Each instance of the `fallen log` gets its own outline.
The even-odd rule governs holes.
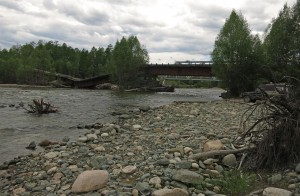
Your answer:
[[[242,152],[255,148],[256,147],[251,146],[249,147],[244,147],[239,149],[225,150],[215,150],[201,153],[193,154],[189,156],[189,159],[197,160],[211,158],[215,156],[222,156],[230,154],[234,154]]]

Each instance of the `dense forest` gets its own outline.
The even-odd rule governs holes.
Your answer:
[[[0,83],[14,83],[31,84],[39,81],[33,81],[34,77],[33,69],[38,69],[66,74],[81,78],[89,77],[93,76],[104,71],[104,67],[107,63],[112,51],[112,46],[110,45],[105,49],[100,47],[98,48],[93,47],[90,51],[84,49],[80,50],[77,48],[73,48],[64,43],[62,45],[56,41],[55,42],[51,41],[47,42],[43,41],[38,41],[38,43],[33,42],[22,45],[18,45],[14,46],[8,50],[4,49],[0,51]]]
[[[97,48],[93,47],[90,51],[85,49],[80,50],[77,48],[73,48],[65,43],[62,44],[56,41],[50,41],[46,42],[41,40],[36,43],[33,42],[22,45],[16,45],[8,49],[2,49],[0,52],[0,83],[36,84],[43,84],[44,80],[33,70],[37,69],[69,75],[80,78],[87,78],[106,73],[112,74],[112,79],[115,79],[117,83],[121,83],[124,84],[124,80],[126,80],[126,72],[134,71],[137,66],[147,63],[149,59],[147,51],[140,43],[136,36],[131,36],[127,38],[123,37],[121,40],[116,42],[115,46],[109,45],[105,48],[101,47]]]

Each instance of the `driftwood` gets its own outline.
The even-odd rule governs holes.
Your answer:
[[[58,111],[54,106],[49,103],[44,102],[42,98],[40,100],[36,99],[33,99],[33,104],[28,104],[29,108],[30,109],[28,109],[24,107],[23,108],[29,113],[48,114],[46,113],[56,113]]]
[[[222,156],[230,154],[234,154],[242,152],[253,149],[254,148],[256,147],[244,147],[239,149],[225,150],[215,150],[201,153],[193,154],[189,157],[190,159],[197,160],[209,158],[216,156]]]
[[[240,139],[248,137],[248,141],[255,144],[257,148],[248,154],[243,165],[244,169],[252,170],[265,169],[275,169],[289,166],[300,162],[300,129],[299,125],[300,119],[300,80],[290,77],[285,77],[286,83],[284,88],[277,92],[278,95],[270,96],[262,90],[265,95],[265,100],[256,103],[250,106],[243,116],[242,119],[244,132]],[[273,87],[277,87],[275,83]]]

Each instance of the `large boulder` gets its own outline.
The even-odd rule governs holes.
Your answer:
[[[107,183],[109,180],[109,174],[107,171],[103,170],[88,170],[90,171],[85,171],[80,174],[77,178],[72,186],[71,192],[76,193],[87,192],[97,190],[104,187]]]

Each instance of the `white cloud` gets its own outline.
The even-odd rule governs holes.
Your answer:
[[[284,3],[282,0],[266,0],[262,1],[252,0],[219,0],[207,1],[201,0],[197,1],[193,0],[152,0],[150,1],[142,0],[46,0],[42,1],[38,0],[0,0],[0,28],[1,32],[0,37],[0,48],[7,48],[19,43],[22,44],[40,40],[65,42],[73,47],[84,48],[89,49],[93,46],[98,47],[105,47],[109,44],[113,44],[123,36],[133,35],[137,35],[141,43],[147,47],[152,62],[173,62],[177,60],[208,60],[213,47],[214,41],[230,12],[234,9],[242,12],[249,24],[250,29],[255,33],[262,34],[267,26],[283,7]],[[289,5],[294,4],[296,0],[287,0]]]

